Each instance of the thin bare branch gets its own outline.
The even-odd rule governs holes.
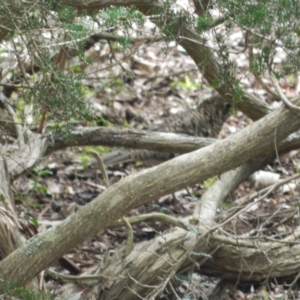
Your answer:
[[[297,111],[300,111],[300,107],[295,105],[292,103],[291,103],[289,99],[285,96],[280,87],[277,79],[270,73],[270,77],[273,84],[277,92],[280,97],[280,99],[284,102],[287,107]]]

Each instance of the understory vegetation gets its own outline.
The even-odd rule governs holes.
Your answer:
[[[1,299],[216,299],[300,299],[298,280],[300,263],[299,191],[300,105],[299,90],[300,50],[300,2],[283,0],[269,1],[182,1],[81,1],[11,1],[3,0],[0,4],[0,155],[0,275]],[[226,109],[230,106],[230,116],[212,107],[220,96]],[[186,116],[193,115],[210,101],[211,106],[202,110],[199,125]],[[123,161],[109,164],[107,157],[112,154],[123,155]],[[217,138],[213,133],[222,116],[225,120]],[[198,132],[193,135],[183,134],[191,131],[188,125]]]

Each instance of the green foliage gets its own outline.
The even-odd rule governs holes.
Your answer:
[[[64,22],[58,22],[57,27],[61,28],[65,33],[63,37],[65,43],[70,43],[76,50],[77,48],[77,55],[80,61],[85,63],[87,64],[91,64],[92,60],[90,56],[85,53],[85,45],[86,39],[89,35],[89,34],[92,29],[88,22],[84,23],[85,22],[76,22],[71,18],[70,17],[69,22],[70,23]]]
[[[180,32],[181,27],[184,22],[191,23],[194,21],[194,17],[188,14],[183,13],[181,10],[177,12],[172,9],[172,5],[171,1],[163,1],[163,6],[161,10],[158,14],[160,16],[162,25],[161,30],[164,35],[166,41],[172,41],[176,40]]]
[[[213,19],[212,19],[211,15],[207,14],[204,14],[197,19],[196,29],[198,33],[202,33],[202,32],[206,31],[211,28],[214,23]]]
[[[124,37],[120,37],[118,40],[118,50],[122,51],[128,49],[129,49],[132,44],[132,39],[130,38]]]
[[[29,99],[34,105],[38,107],[42,106],[47,108],[48,119],[52,120],[55,122],[60,122],[65,121],[64,127],[56,128],[56,133],[62,130],[70,138],[70,133],[73,128],[73,124],[69,121],[75,118],[78,121],[85,121],[90,122],[94,120],[93,114],[89,104],[84,97],[84,88],[81,82],[81,75],[75,74],[66,74],[59,70],[55,70],[54,66],[51,72],[53,76],[44,76],[41,81],[35,83],[33,88],[23,93],[23,99]],[[45,70],[50,66],[44,65]]]
[[[40,0],[41,4],[42,3],[46,10],[54,11],[58,11],[63,6],[61,1],[53,0]]]
[[[18,28],[18,35],[14,40],[14,47],[17,52],[16,55],[20,55],[25,49],[40,72],[35,73],[29,78],[26,73],[26,84],[28,84],[28,88],[24,87],[18,90],[18,108],[17,115],[20,121],[24,121],[22,111],[24,105],[29,103],[34,105],[34,120],[39,123],[38,113],[41,113],[41,109],[47,109],[47,121],[58,124],[65,121],[64,126],[59,126],[55,127],[54,134],[60,134],[67,139],[71,139],[70,133],[74,125],[68,122],[71,120],[92,122],[94,118],[91,108],[85,97],[84,85],[82,84],[83,70],[80,66],[73,67],[73,72],[67,72],[58,67],[53,55],[61,50],[61,45],[67,45],[68,49],[76,50],[76,54],[80,61],[90,65],[92,61],[91,57],[85,53],[85,46],[86,40],[90,35],[94,25],[88,17],[83,14],[78,18],[77,12],[71,7],[54,1],[40,1],[31,6],[28,1],[29,8],[25,3],[18,5],[12,0],[9,12],[4,7],[0,6],[0,16],[4,21],[9,13],[10,18],[16,18],[11,22]],[[16,8],[16,16],[12,14]],[[19,19],[23,21],[19,25]],[[48,33],[47,37],[42,35]],[[16,32],[11,30],[12,34]],[[23,12],[25,13],[20,17]]]
[[[102,19],[104,22],[105,26],[110,26],[114,25],[119,24],[123,25],[126,28],[132,28],[133,24],[133,22],[137,22],[141,24],[145,21],[143,14],[136,10],[132,8],[118,7],[114,7],[112,8],[108,8],[104,9],[102,14],[101,15]]]
[[[142,166],[142,162],[138,161],[135,162],[135,167],[138,168]]]
[[[90,156],[89,151],[95,151],[99,153],[99,154],[103,154],[109,152],[109,148],[101,146],[89,146],[84,148],[81,154],[81,161],[84,168],[87,168],[89,164],[90,160]]]
[[[242,98],[244,95],[244,91],[241,86],[239,82],[239,80],[233,79],[232,82],[232,87],[233,87],[232,91],[232,95],[234,100],[238,101],[242,100]],[[233,108],[234,110],[234,107]]]
[[[266,290],[264,286],[261,291],[261,294],[264,300],[269,300],[270,299],[269,296],[268,292]],[[285,297],[281,298],[282,299],[285,299],[283,298]],[[279,299],[280,299],[280,298],[276,298]]]
[[[87,154],[90,155],[89,152],[91,151],[95,151],[99,153],[99,154],[103,154],[109,152],[109,148],[108,147],[100,146],[89,146],[85,147],[82,151],[83,154]]]
[[[32,225],[33,224],[37,229],[39,227],[39,223],[37,218],[32,217],[28,219]]]
[[[174,12],[170,10],[168,13],[169,16],[167,21],[162,29],[162,33],[165,35],[165,39],[168,41],[171,41],[177,39],[177,37],[180,33],[181,23],[187,21],[186,18],[190,17],[189,16],[181,14],[182,13],[174,13]]]
[[[66,6],[61,6],[60,9],[57,9],[57,14],[58,18],[61,22],[66,23],[66,24],[70,22],[74,19],[76,15],[74,9],[72,7]]]
[[[100,146],[96,146],[92,147],[85,147],[85,149],[83,150],[88,151],[92,150],[95,151],[99,153],[102,154],[109,152],[109,148],[108,147]]]
[[[17,299],[26,300],[54,300],[54,296],[48,293],[43,293],[43,294],[39,292],[31,291],[12,282],[7,282],[4,286],[3,290],[5,295],[8,296],[13,297],[17,297]]]
[[[36,180],[34,180],[34,184],[32,188],[29,190],[32,192],[37,192],[44,195],[47,193],[47,187],[41,184]]]
[[[200,87],[200,84],[198,83],[193,82],[188,75],[185,75],[184,77],[184,81],[178,81],[170,84],[171,87],[176,87],[174,86],[180,87],[187,90],[187,91],[191,91],[196,89]]]
[[[44,195],[47,194],[48,190],[46,186],[42,185],[39,181],[39,178],[44,176],[51,175],[52,175],[52,172],[46,169],[39,170],[35,169],[34,169],[31,171],[37,174],[35,175],[37,176],[33,177],[33,183],[34,181],[33,187],[29,190],[32,192],[37,192]]]
[[[207,180],[203,182],[204,191],[205,190],[206,190],[212,186],[215,182],[217,179],[217,177],[215,176],[211,178],[210,178]]]
[[[101,116],[100,116],[96,119],[95,120],[97,125],[100,126],[106,127],[112,124],[107,120]]]
[[[33,202],[33,203],[29,201],[28,200],[25,196],[21,195],[17,195],[16,198],[24,205],[26,209],[29,209],[30,207],[34,207],[38,209],[43,209],[43,205],[37,202]],[[28,220],[34,224],[38,224],[37,218],[27,217],[27,221]]]
[[[52,172],[50,170],[46,169],[36,170],[38,169],[33,169],[32,172],[35,172],[39,178],[40,177],[50,175],[52,175]]]
[[[130,48],[132,44],[132,39],[130,36],[129,30],[134,28],[134,26],[139,25],[143,25],[145,21],[145,18],[143,14],[133,8],[117,7],[108,8],[104,9],[98,17],[102,21],[98,23],[101,27],[105,27],[109,28],[111,27],[115,28],[122,29],[124,36],[119,38],[117,42],[114,44],[113,48],[118,51],[123,51]]]
[[[87,168],[89,164],[89,162],[90,160],[88,155],[86,151],[83,151],[81,157],[81,161],[84,168]]]
[[[0,201],[3,202],[5,201],[5,196],[2,194],[0,194]]]
[[[300,2],[296,1],[278,0],[274,1],[268,0],[252,2],[254,1],[230,0],[218,1],[218,7],[225,17],[225,25],[228,26],[229,22],[233,22],[246,31],[251,32],[252,36],[251,44],[261,50],[256,53],[253,61],[249,62],[252,71],[257,74],[263,74],[266,70],[270,70],[276,73],[276,65],[273,60],[274,55],[279,47],[285,50],[287,55],[284,64],[281,68],[280,74],[277,69],[277,76],[285,76],[299,71],[300,65],[300,55],[299,50],[300,42],[298,34],[300,26]]]
[[[232,203],[222,202],[221,205],[222,208],[225,209],[229,209],[233,207],[233,204]]]

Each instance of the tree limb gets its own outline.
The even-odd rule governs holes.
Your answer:
[[[156,199],[162,195],[173,192],[188,185],[193,184],[236,167],[253,158],[268,153],[274,153],[274,146],[281,140],[300,128],[300,118],[292,111],[285,108],[280,108],[235,134],[206,147],[187,154],[182,155],[157,166],[129,176],[109,188],[91,202],[60,224],[35,237],[0,262],[0,273],[4,281],[11,280],[23,285],[37,274],[66,253],[89,237],[108,227],[132,209]],[[186,250],[197,242],[198,236],[192,238],[192,244],[188,243]],[[3,288],[3,281],[0,281],[0,287]],[[300,99],[294,104],[299,105]]]
[[[113,127],[85,127],[83,128],[76,128],[72,133],[72,141],[66,141],[66,139],[57,137],[52,145],[49,145],[47,152],[49,154],[57,150],[61,150],[71,146],[86,146],[99,145],[112,147],[116,146],[120,147],[141,149],[156,150],[166,152],[184,153],[210,145],[217,140],[212,138],[192,137],[184,134],[166,133],[142,130],[130,129],[124,129]]]

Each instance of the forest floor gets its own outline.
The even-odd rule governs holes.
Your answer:
[[[89,86],[87,96],[99,119],[99,123],[141,129],[147,128],[150,124],[162,122],[164,118],[186,109],[194,108],[200,100],[212,96],[212,90],[202,78],[194,63],[178,45],[161,41],[150,45],[138,45],[129,60],[122,62],[123,53],[111,53],[109,47],[105,44],[90,53],[96,63],[86,69],[91,78],[85,82]],[[93,157],[87,151],[93,149],[102,154],[111,150],[100,146],[80,148],[76,147],[55,153],[48,157],[33,170],[28,171],[14,181],[14,194],[20,218],[26,219],[37,226],[39,233],[76,212],[80,207],[91,201],[105,189],[99,169]],[[269,231],[264,234],[275,235],[294,226],[296,219],[292,217],[284,223],[278,224],[280,218],[269,218],[277,209],[299,206],[299,192],[295,189],[278,190],[259,204],[255,205],[242,216],[248,221],[229,224],[225,230],[239,234],[253,230],[262,224]],[[101,260],[107,251],[115,251],[126,239],[126,231],[124,227],[108,229],[89,239],[66,255],[64,263],[60,262],[52,266],[53,270],[69,274],[79,274]],[[195,203],[212,183],[212,179],[176,192],[175,195],[165,195],[153,202],[130,211],[130,216],[154,212],[160,212],[180,218],[192,214],[195,207]],[[241,32],[237,31],[231,34],[228,42],[237,54],[235,58],[239,72],[243,75],[242,84],[246,91],[251,92],[276,107],[281,104],[275,99],[271,99],[266,93],[247,72],[247,61],[243,53],[243,37]],[[250,284],[245,287],[238,287],[231,299],[288,299],[288,285],[270,282],[259,286]],[[218,279],[202,276],[197,272],[193,272],[193,281],[182,279],[178,289],[181,294],[194,293],[189,299],[205,299],[217,284]],[[228,198],[219,209],[219,215],[227,214],[232,208],[244,202],[253,192],[266,184],[262,178],[257,176],[253,179],[242,183]],[[264,169],[271,177],[271,183],[294,173],[298,168],[299,160],[297,151],[279,158]],[[166,224],[155,222],[133,225],[135,243],[150,239],[170,228]],[[227,138],[252,122],[240,112],[235,111],[225,122],[219,138]],[[139,172],[144,166],[138,162],[108,167],[107,171],[111,185],[134,172]],[[289,96],[298,93],[296,83],[283,82],[286,92]],[[50,277],[46,277],[46,285],[54,291],[61,284]],[[300,299],[298,293],[299,287],[296,283],[291,292],[293,299]],[[110,67],[108,60],[122,61],[115,67]],[[110,70],[101,73],[106,68]]]

